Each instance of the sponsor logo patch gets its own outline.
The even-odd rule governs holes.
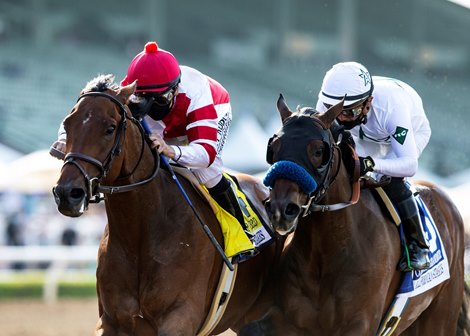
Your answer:
[[[401,144],[402,146],[405,141],[408,131],[408,129],[401,127],[397,126],[397,127],[393,136],[397,142]]]

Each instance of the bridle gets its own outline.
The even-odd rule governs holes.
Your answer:
[[[66,165],[70,164],[76,167],[80,172],[84,178],[87,186],[86,207],[89,203],[97,203],[104,199],[100,193],[114,194],[133,190],[151,181],[157,176],[160,165],[160,161],[156,150],[152,148],[152,153],[154,157],[154,169],[151,175],[147,178],[138,182],[125,185],[111,186],[101,185],[102,179],[106,177],[110,169],[113,159],[121,153],[122,145],[124,141],[128,118],[137,125],[140,131],[142,139],[142,146],[139,158],[133,170],[128,176],[132,175],[139,165],[143,156],[145,142],[149,142],[148,137],[141,124],[136,118],[128,115],[125,105],[113,96],[104,92],[97,92],[93,91],[82,94],[78,99],[77,102],[86,97],[104,97],[110,100],[118,106],[121,117],[114,144],[107,156],[103,162],[83,153],[75,152],[70,152],[65,155],[63,169]],[[89,163],[98,168],[100,173],[94,177],[89,176],[79,161],[84,161]]]
[[[342,155],[341,150],[338,145],[333,140],[331,132],[328,132],[329,136],[330,156],[329,164],[323,179],[319,184],[317,191],[310,195],[306,204],[300,207],[303,209],[302,217],[307,217],[310,213],[319,211],[322,212],[339,210],[350,206],[358,202],[360,195],[360,168],[359,159],[354,147],[348,144],[348,147],[353,155],[354,163],[354,168],[352,182],[352,190],[351,197],[349,201],[332,204],[317,204],[325,195],[330,185],[336,180],[342,161]],[[338,152],[337,153],[336,171],[332,174],[331,174],[334,161],[334,151]],[[314,119],[318,126],[322,128],[325,132],[328,128],[318,119]]]
[[[342,209],[357,203],[359,199],[360,195],[360,170],[359,159],[357,154],[354,148],[350,145],[347,145],[351,151],[353,155],[354,161],[354,169],[352,183],[352,190],[351,197],[349,201],[332,204],[318,204],[318,202],[325,194],[330,184],[334,182],[338,174],[341,163],[341,156],[342,156],[340,148],[336,144],[332,147],[338,152],[338,158],[337,169],[333,177],[329,179],[327,183],[323,183],[321,190],[318,195],[310,196],[306,204],[302,206],[303,212],[302,217],[307,217],[310,213],[318,211],[324,212],[327,211],[334,211]]]
[[[342,162],[342,155],[341,150],[335,142],[331,133],[323,122],[316,117],[317,111],[306,109],[300,117],[307,117],[308,123],[297,123],[297,130],[290,128],[291,132],[296,132],[296,142],[289,143],[281,151],[281,162],[288,162],[289,167],[302,167],[317,183],[316,189],[312,191],[308,191],[304,189],[308,196],[305,204],[301,205],[302,213],[302,217],[306,217],[312,212],[320,211],[322,212],[339,210],[354,204],[359,200],[360,193],[359,170],[359,160],[353,147],[349,146],[354,158],[355,165],[353,175],[352,192],[350,201],[333,204],[320,204],[331,184],[335,181],[340,169]],[[299,138],[307,139],[312,139],[313,136],[322,141],[327,149],[327,157],[323,159],[322,164],[317,167],[313,167],[306,156],[297,156],[298,150],[302,146],[302,142]],[[273,165],[268,173],[269,177],[264,181],[272,187],[272,182],[279,177],[285,177],[303,185],[304,180],[301,172],[295,177],[291,175],[291,171],[298,168],[291,168],[285,169],[281,166],[276,167],[273,161],[274,156],[273,147],[274,138],[279,137],[276,133],[268,142],[268,146],[266,159],[269,164]],[[287,126],[292,119],[288,119],[283,124],[281,132],[285,134]],[[299,180],[295,180],[298,176]]]

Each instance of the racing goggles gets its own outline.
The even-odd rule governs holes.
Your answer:
[[[175,96],[177,86],[172,87],[166,91],[162,92],[143,92],[135,93],[136,96],[141,99],[150,99],[158,105],[161,106],[166,106],[170,104],[173,100]]]
[[[341,114],[345,117],[350,118],[356,118],[361,115],[362,112],[364,108],[365,103],[369,97],[367,97],[367,98],[359,102],[359,104],[355,105],[356,106],[346,108],[342,110]],[[333,105],[328,104],[324,104],[326,108],[330,109],[329,108]]]

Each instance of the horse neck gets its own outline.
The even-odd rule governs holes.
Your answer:
[[[163,179],[167,179],[160,170],[156,177],[151,181],[132,190],[120,193],[106,195],[106,209],[108,217],[109,233],[111,237],[117,237],[121,242],[132,246],[136,241],[140,241],[145,234],[146,226],[151,218],[155,222],[159,213],[164,213],[164,204],[162,198],[162,192],[165,188]],[[132,128],[129,127],[123,147],[120,155],[123,155],[118,177],[113,180],[113,185],[123,186],[142,181],[150,177],[154,170],[156,163],[152,152],[146,143],[142,148],[142,137],[139,132],[129,132]],[[151,209],[159,209],[158,213]]]
[[[330,183],[325,195],[320,203],[325,204],[333,204],[337,203],[346,202],[351,199],[352,186],[350,180],[349,174],[343,162],[338,155],[335,159],[336,164],[334,164],[330,172],[329,177],[332,181]]]
[[[124,156],[123,162],[120,173],[120,179],[128,179],[129,183],[134,183],[142,180],[150,176],[155,164],[154,156],[148,145],[145,141],[136,125],[132,125],[127,132],[123,150]]]
[[[137,251],[148,246],[147,242],[149,241],[151,227],[158,225],[160,232],[166,231],[164,218],[166,213],[169,199],[165,196],[170,193],[171,188],[167,187],[168,183],[163,171],[159,171],[157,177],[147,184],[130,191],[106,196],[106,210],[108,218],[109,234],[109,240],[116,241],[130,251]]]
[[[353,221],[347,219],[347,214],[352,207],[340,210],[320,212],[320,211],[310,213],[307,217],[301,218],[295,235],[295,239],[300,251],[310,251],[301,258],[324,258],[336,253],[341,246],[346,244],[350,241],[355,229]],[[330,205],[338,203],[348,202],[351,198],[352,188],[347,170],[342,163],[335,179],[330,185],[324,197],[320,203]]]

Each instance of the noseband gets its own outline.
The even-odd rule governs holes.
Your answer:
[[[128,176],[132,175],[137,168],[142,158],[144,149],[144,145],[148,138],[140,122],[132,116],[128,117],[125,106],[117,99],[112,95],[102,92],[87,92],[80,96],[77,101],[88,96],[93,96],[104,97],[110,100],[118,106],[121,116],[121,120],[118,127],[115,141],[106,159],[102,162],[90,156],[77,152],[71,152],[66,155],[64,159],[64,164],[62,169],[68,164],[74,165],[80,172],[84,178],[87,186],[87,193],[86,206],[89,203],[98,203],[103,199],[99,193],[107,193],[111,194],[130,191],[147,183],[154,179],[158,173],[160,162],[156,150],[152,149],[155,163],[153,173],[147,178],[138,182],[130,184],[118,186],[107,186],[101,185],[102,179],[106,177],[110,169],[113,159],[120,154],[125,135],[125,131],[127,127],[127,118],[128,118],[137,125],[142,136],[142,147],[139,159],[134,169]],[[89,163],[96,167],[100,172],[98,176],[90,177],[80,163],[81,160]]]

